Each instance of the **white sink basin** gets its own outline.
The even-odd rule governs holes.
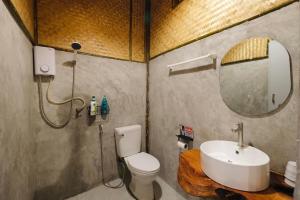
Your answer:
[[[267,154],[253,147],[249,146],[241,148],[238,146],[236,142],[216,140],[214,141],[209,141],[205,142],[200,145],[201,156],[201,160],[202,168],[205,174],[213,180],[225,186],[244,191],[252,191],[250,192],[265,190],[269,185],[269,164],[270,160]]]

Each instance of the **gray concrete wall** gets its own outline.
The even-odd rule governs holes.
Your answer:
[[[298,103],[298,129],[297,133],[298,131],[297,144],[297,174],[296,187],[294,195],[295,195],[294,199],[297,200],[299,200],[300,198],[300,103]],[[299,68],[297,73],[300,75],[300,68]],[[300,100],[300,94],[299,92],[298,97]],[[300,79],[298,84],[300,85]]]
[[[38,102],[35,101],[36,117],[35,129],[37,149],[36,162],[36,167],[37,187],[35,195],[35,199],[42,200],[57,200],[77,194],[101,183],[101,177],[99,139],[97,122],[90,124],[87,117],[87,109],[84,110],[79,118],[75,119],[73,113],[73,119],[67,127],[58,130],[51,128],[42,121],[41,117],[38,113]],[[121,61],[84,55],[78,55],[78,64],[76,67],[76,76],[75,95],[82,97],[89,103],[91,96],[96,95],[98,103],[104,94],[107,96],[111,109],[109,120],[104,123],[104,163],[105,177],[116,176],[117,172],[113,129],[117,127],[135,124],[141,124],[143,127],[143,134],[144,136],[146,101],[146,64]],[[56,67],[57,73],[52,86],[51,84],[50,93],[52,99],[59,100],[69,97],[71,95],[72,75],[72,68],[68,66],[73,57],[72,53],[56,51]],[[69,105],[59,106],[59,107],[47,104],[45,99],[45,106],[47,115],[54,121],[64,121],[67,117]],[[44,83],[44,95],[45,97],[47,83]],[[35,96],[35,100],[37,101],[37,90]]]
[[[0,67],[1,71],[0,76],[0,161],[0,199],[7,200],[30,200],[33,198],[34,182],[34,154],[35,150],[34,139],[34,135],[31,124],[32,118],[32,114],[31,110],[33,97],[34,87],[32,68],[32,45],[15,22],[1,0],[0,2]]]
[[[287,160],[296,160],[296,145],[298,116],[300,52],[299,51],[300,39],[299,20],[300,22],[299,1],[290,5],[261,17],[239,25],[175,50],[151,60],[150,67],[150,152],[159,159],[161,164],[160,176],[180,192],[181,190],[177,183],[178,150],[176,146],[177,139],[174,135],[178,133],[178,124],[184,124],[192,126],[195,131],[194,148],[198,148],[202,142],[215,139],[228,140],[237,140],[237,136],[231,132],[232,125],[240,121],[244,122],[244,135],[246,144],[250,142],[256,147],[267,153],[271,159],[271,169],[283,173]],[[241,116],[233,112],[225,105],[220,94],[218,71],[212,69],[190,73],[185,73],[170,76],[166,65],[215,52],[218,56],[217,67],[220,67],[220,61],[224,54],[235,44],[244,39],[256,36],[269,36],[284,45],[289,52],[291,57],[294,89],[292,96],[282,110],[272,115],[260,118],[250,118]]]

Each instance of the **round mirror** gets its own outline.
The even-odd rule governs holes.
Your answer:
[[[290,60],[289,55],[285,47],[278,42],[267,37],[258,37],[245,40],[232,47],[225,55],[222,59],[220,70],[220,85],[222,98],[227,106],[232,110],[240,114],[248,116],[257,116],[266,114],[274,111],[280,108],[288,98],[292,87]]]

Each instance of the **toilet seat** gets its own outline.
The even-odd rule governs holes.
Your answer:
[[[154,174],[158,172],[160,168],[160,164],[158,160],[153,156],[147,153],[143,152],[136,154],[125,158],[126,161],[129,169],[131,171],[139,174],[148,175]]]

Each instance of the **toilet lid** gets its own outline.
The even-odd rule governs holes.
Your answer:
[[[159,170],[160,166],[160,164],[158,160],[153,156],[147,153],[143,152],[136,154],[129,157],[127,159],[128,164],[135,170],[139,172],[146,173],[150,173]]]

